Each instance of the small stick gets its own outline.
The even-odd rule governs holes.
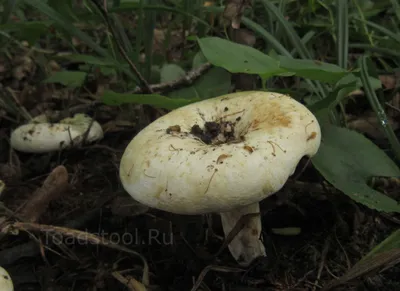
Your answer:
[[[26,222],[37,222],[40,217],[46,210],[50,202],[58,198],[67,190],[68,186],[68,174],[67,170],[64,166],[60,165],[55,168],[44,181],[42,186],[35,191],[30,198],[22,208],[19,212],[19,216]]]
[[[161,92],[170,91],[186,85],[190,85],[196,80],[199,78],[212,67],[211,63],[207,62],[194,69],[191,70],[186,74],[180,78],[177,79],[169,82],[162,83],[149,85],[150,89],[154,92]],[[137,88],[131,93],[139,93],[143,92],[143,88]]]
[[[126,247],[122,246],[104,238],[84,231],[57,226],[51,225],[39,224],[33,223],[15,222],[9,224],[1,230],[4,233],[15,233],[15,230],[23,231],[28,232],[41,232],[49,234],[59,234],[66,237],[73,238],[77,240],[83,240],[89,243],[97,245],[102,245],[109,248],[120,251],[128,253],[138,257],[142,260],[144,266],[143,269],[142,283],[145,285],[149,285],[149,267],[147,261],[141,254]]]

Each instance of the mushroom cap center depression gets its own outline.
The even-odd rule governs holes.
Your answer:
[[[127,192],[136,200],[151,207],[182,214],[190,214],[227,211],[231,209],[257,202],[280,189],[294,170],[298,162],[303,156],[316,154],[320,142],[320,130],[317,120],[306,107],[289,97],[281,94],[261,92],[240,92],[206,100],[177,109],[160,118],[141,131],[129,144],[121,160],[120,175],[122,183]]]

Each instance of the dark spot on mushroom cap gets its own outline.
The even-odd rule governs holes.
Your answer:
[[[203,131],[198,124],[196,124],[192,126],[190,133],[194,135],[199,135],[203,134]]]
[[[228,107],[225,107],[224,110],[225,112],[229,110]]]
[[[204,126],[206,131],[213,137],[217,136],[219,134],[220,128],[219,124],[216,122],[206,122]]]
[[[175,125],[168,127],[166,131],[167,134],[171,134],[173,132],[180,133],[181,131],[181,127],[178,125]]]

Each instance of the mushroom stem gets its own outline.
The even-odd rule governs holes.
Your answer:
[[[232,255],[239,264],[243,266],[248,266],[256,257],[266,256],[265,248],[260,238],[262,227],[261,219],[260,215],[253,215],[244,218],[240,224],[241,230],[233,239],[228,246],[229,249]],[[260,212],[259,202],[227,212],[220,213],[223,230],[226,238],[237,223],[244,215],[261,213]]]

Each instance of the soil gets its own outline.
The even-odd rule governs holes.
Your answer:
[[[272,196],[261,203],[263,214],[263,237],[268,255],[247,268],[241,268],[235,263],[226,248],[218,257],[210,259],[223,242],[209,231],[208,220],[201,216],[181,216],[150,209],[142,211],[115,211],[116,198],[121,202],[120,207],[134,207],[136,203],[123,191],[118,178],[118,164],[124,149],[139,129],[125,128],[115,132],[107,133],[102,141],[97,144],[53,154],[26,154],[14,152],[10,152],[3,138],[1,156],[1,175],[8,186],[1,196],[3,204],[16,214],[56,166],[64,165],[69,174],[69,187],[62,197],[50,203],[49,207],[37,222],[44,225],[61,226],[96,234],[137,252],[145,258],[149,265],[150,290],[191,290],[195,281],[200,277],[201,290],[318,290],[336,277],[340,277],[375,245],[389,235],[399,225],[375,212],[356,204],[340,194],[310,192],[308,188],[294,189],[289,186],[284,188],[279,195]],[[0,264],[8,270],[13,279],[16,290],[128,290],[111,275],[116,270],[124,276],[130,275],[140,281],[143,271],[142,261],[132,254],[83,240],[71,239],[61,235],[54,237],[45,233],[21,231],[15,235],[7,234],[0,242]],[[398,278],[399,267],[395,266],[379,274],[371,275],[365,279],[358,278],[353,285],[345,285],[335,290],[400,290],[400,282]],[[278,227],[301,227],[301,234],[293,236],[275,235],[270,229]],[[300,178],[316,184],[322,178],[309,166]],[[218,215],[214,215],[211,226],[214,233],[223,236]],[[218,265],[219,269],[209,270],[203,278],[199,275],[208,265]],[[206,126],[206,134],[212,134],[215,123]],[[8,128],[2,128],[2,137],[6,136]],[[17,217],[10,216],[8,222],[16,221]],[[289,199],[281,199],[283,194],[289,195]]]

